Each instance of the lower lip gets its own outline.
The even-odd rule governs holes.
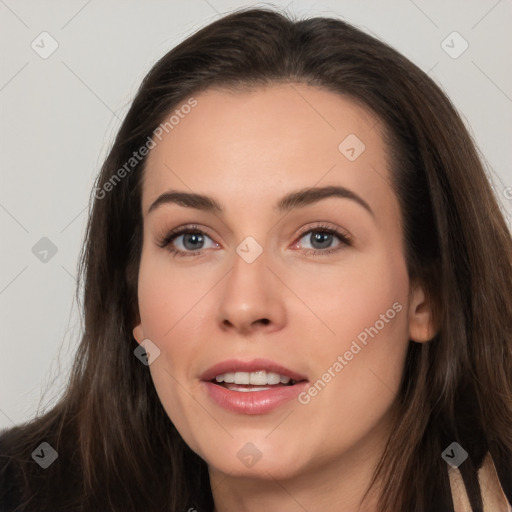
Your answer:
[[[220,406],[231,411],[241,414],[252,415],[263,414],[271,411],[283,404],[297,397],[299,393],[309,385],[307,381],[298,383],[292,386],[278,386],[271,389],[260,391],[252,391],[242,392],[230,390],[222,386],[209,382],[203,381],[209,396]]]

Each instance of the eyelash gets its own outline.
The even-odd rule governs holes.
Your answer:
[[[196,225],[192,225],[173,229],[164,236],[157,240],[157,245],[161,248],[166,248],[175,257],[192,257],[201,255],[205,249],[194,251],[182,251],[171,246],[171,244],[175,239],[184,234],[198,234],[212,238]],[[336,236],[340,240],[341,244],[333,248],[322,250],[317,249],[309,250],[308,255],[317,255],[324,256],[339,251],[345,246],[352,246],[352,239],[348,234],[342,233],[336,229],[323,225],[319,225],[302,231],[298,236],[298,240],[310,233],[325,233]]]

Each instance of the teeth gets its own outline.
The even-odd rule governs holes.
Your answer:
[[[258,371],[254,372],[250,372],[250,384],[253,385],[260,385],[258,386],[269,384],[271,383],[267,381],[270,379],[271,373],[267,374],[267,372],[265,371]],[[277,376],[279,380],[279,375],[277,375]]]
[[[249,384],[250,382],[250,374],[249,374],[245,372],[236,372],[234,376],[234,383],[237,384]]]
[[[275,385],[280,383],[287,384],[292,380],[287,376],[281,375],[274,372],[268,372],[261,370],[262,371],[248,372],[230,372],[216,376],[215,380],[220,383],[221,382],[236,384],[255,385],[259,386],[270,385]]]

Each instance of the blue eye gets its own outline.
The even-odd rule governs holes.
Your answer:
[[[198,228],[191,225],[190,227],[180,228],[173,230],[162,239],[158,241],[158,246],[162,248],[167,247],[170,252],[176,256],[195,256],[204,249],[205,237],[214,243],[212,248],[219,247],[219,245],[211,239],[208,235]],[[173,246],[177,243],[175,242],[182,237],[180,244],[182,248]]]
[[[311,244],[318,244],[318,246],[312,249],[323,249],[330,248],[331,245],[335,236],[334,234],[326,231],[320,231],[316,230],[308,232],[309,233],[305,235],[300,239],[308,238]]]
[[[158,246],[162,248],[166,248],[172,254],[179,257],[196,256],[202,254],[203,250],[211,248],[218,248],[221,246],[212,240],[204,231],[195,226],[189,226],[180,228],[171,231],[157,242]],[[348,234],[344,234],[335,229],[324,226],[316,226],[301,234],[299,241],[309,238],[309,242],[314,246],[310,249],[306,248],[305,251],[307,255],[327,255],[342,249],[344,247],[351,245],[351,239]],[[332,242],[338,239],[338,243],[332,248]],[[210,242],[210,248],[204,245],[208,239]]]
[[[299,240],[307,239],[312,246],[312,249],[307,249],[307,254],[320,255],[326,255],[337,251],[343,248],[343,246],[351,246],[351,241],[348,235],[340,233],[338,230],[324,226],[318,226],[311,229],[304,233]],[[335,239],[338,239],[339,243],[332,248],[332,244]]]

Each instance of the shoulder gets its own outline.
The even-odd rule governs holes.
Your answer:
[[[488,452],[482,466],[478,472],[478,478],[482,492],[482,496],[484,508],[484,512],[512,512],[512,508],[508,501],[502,488],[492,459]],[[472,512],[471,508],[462,477],[458,469],[449,467],[448,471],[452,493],[454,508],[454,512]]]

